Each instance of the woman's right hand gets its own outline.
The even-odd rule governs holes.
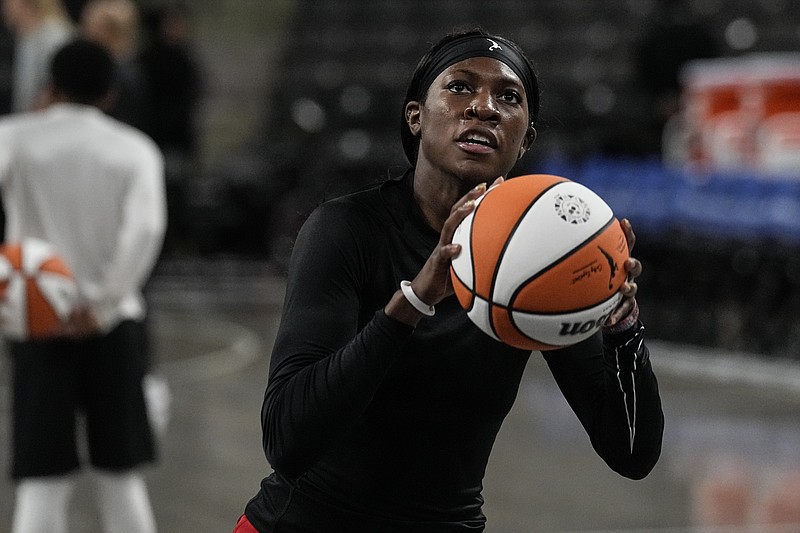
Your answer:
[[[417,275],[411,282],[411,288],[420,300],[429,305],[435,305],[448,296],[453,295],[453,288],[450,276],[450,266],[452,261],[461,251],[461,245],[452,243],[455,231],[459,224],[474,210],[476,200],[486,193],[487,189],[486,183],[481,183],[458,200],[451,209],[450,213],[443,226],[437,245]],[[415,325],[422,316],[405,298],[398,290],[384,310],[388,315],[408,324]],[[493,182],[492,187],[504,181],[502,176]]]

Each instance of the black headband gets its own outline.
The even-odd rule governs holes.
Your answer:
[[[481,35],[467,35],[454,40],[437,50],[431,59],[425,72],[420,78],[419,94],[418,98],[422,97],[439,74],[453,64],[472,57],[488,57],[496,59],[509,66],[520,79],[525,89],[529,107],[529,112],[534,112],[533,106],[535,95],[534,75],[524,57],[510,46],[490,37]]]

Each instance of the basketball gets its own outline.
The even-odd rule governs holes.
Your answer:
[[[626,238],[621,226],[606,202],[585,186],[560,176],[539,174],[514,177],[490,188],[476,203],[476,207],[457,228],[452,242],[462,245],[461,253],[452,261],[451,274],[456,296],[472,322],[493,338],[509,345],[529,350],[547,350],[571,345],[586,339],[598,331],[620,300],[619,289],[626,279],[624,263],[629,254]]]
[[[18,242],[5,243],[0,248],[0,321],[3,334],[7,337],[16,340],[42,339],[52,335],[56,327],[68,317],[77,297],[77,288],[74,278],[63,260],[50,244],[38,239],[28,238]]]

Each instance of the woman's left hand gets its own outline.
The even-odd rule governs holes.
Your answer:
[[[619,292],[622,296],[620,303],[608,318],[604,326],[607,327],[612,327],[625,318],[636,308],[636,302],[635,298],[638,291],[638,286],[635,280],[642,272],[642,263],[631,255],[636,239],[629,219],[623,219],[620,223],[626,238],[629,252],[629,258],[625,260],[624,267],[627,273],[627,278],[620,288]]]

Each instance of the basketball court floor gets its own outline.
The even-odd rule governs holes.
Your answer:
[[[666,431],[661,461],[649,477],[641,481],[624,480],[609,470],[592,451],[587,438],[554,385],[540,357],[532,357],[515,406],[499,436],[484,483],[489,533],[568,532],[737,532],[800,532],[800,367],[652,341],[652,359],[660,382],[666,418]],[[184,266],[162,269],[149,287],[157,361],[156,374],[168,384],[171,398],[169,423],[160,441],[160,462],[145,471],[160,532],[166,533],[230,533],[239,514],[269,469],[260,448],[259,410],[265,384],[270,348],[278,324],[283,288],[282,279],[263,264],[222,263],[208,267]],[[10,531],[14,490],[8,478],[9,406],[7,358],[0,359],[0,532]],[[80,474],[71,509],[71,532],[102,532],[92,498],[91,471]],[[765,526],[768,521],[784,521],[782,526]]]

